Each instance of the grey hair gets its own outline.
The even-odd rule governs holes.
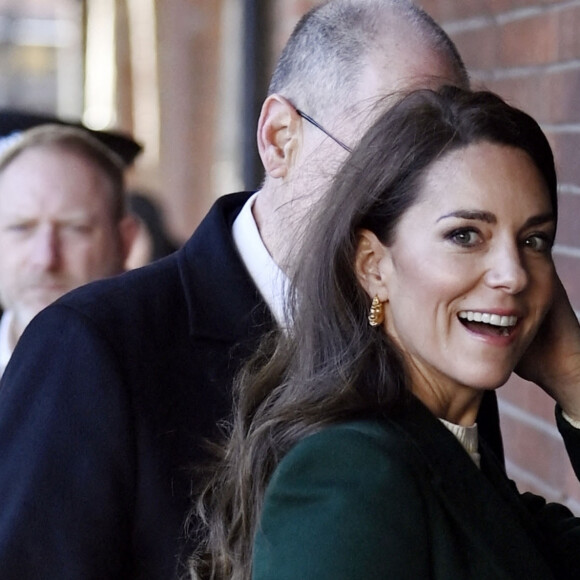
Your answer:
[[[5,149],[0,151],[0,174],[17,158],[26,151],[33,148],[54,148],[70,152],[84,159],[97,169],[105,178],[108,182],[111,196],[111,206],[112,216],[115,221],[119,221],[128,213],[128,204],[125,192],[124,173],[124,165],[121,157],[83,129],[75,127],[52,124],[43,124],[16,134]]]
[[[296,26],[279,59],[270,83],[269,94],[278,93],[284,95],[297,107],[316,117],[322,118],[333,113],[333,108],[344,109],[357,87],[364,69],[365,58],[381,45],[385,35],[398,33],[401,23],[405,23],[434,51],[447,60],[454,74],[456,84],[465,88],[470,86],[465,66],[453,42],[441,27],[424,11],[409,0],[328,0],[304,15]]]

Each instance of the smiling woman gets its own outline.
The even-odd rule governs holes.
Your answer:
[[[575,468],[580,474],[580,365],[580,328],[556,274],[551,254],[557,222],[556,176],[550,146],[535,120],[492,94],[448,87],[411,93],[377,120],[345,163],[313,218],[303,248],[307,248],[293,277],[291,309],[285,331],[269,338],[238,381],[236,416],[224,456],[209,481],[200,510],[208,523],[206,553],[197,555],[194,566],[197,576],[256,580],[414,578],[577,578],[580,571],[580,522],[564,507],[547,506],[541,498],[518,493],[477,428],[477,415],[485,391],[501,387],[514,369],[552,394],[558,404],[557,419]]]
[[[446,154],[427,169],[415,203],[400,217],[391,241],[384,246],[370,230],[362,230],[356,264],[359,281],[370,296],[377,296],[384,305],[386,333],[403,354],[413,391],[436,415],[461,425],[470,425],[475,422],[483,390],[495,388],[504,384],[533,338],[551,303],[555,278],[551,250],[555,233],[555,217],[546,182],[526,152],[513,146],[484,141],[471,144]],[[461,390],[466,397],[456,396]]]

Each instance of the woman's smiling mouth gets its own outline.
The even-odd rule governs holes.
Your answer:
[[[511,315],[502,315],[486,312],[467,310],[458,312],[458,317],[465,326],[476,333],[481,334],[500,336],[509,336],[516,325],[518,321],[517,316]]]

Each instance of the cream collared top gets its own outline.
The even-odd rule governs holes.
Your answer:
[[[480,455],[478,451],[478,429],[477,424],[466,427],[452,423],[440,418],[440,422],[454,435],[462,446],[470,456],[477,466],[480,469]]]

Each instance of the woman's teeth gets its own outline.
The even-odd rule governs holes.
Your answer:
[[[473,311],[461,311],[458,315],[460,319],[488,324],[495,326],[506,327],[512,327],[516,325],[517,321],[517,316],[500,316],[502,315]]]

